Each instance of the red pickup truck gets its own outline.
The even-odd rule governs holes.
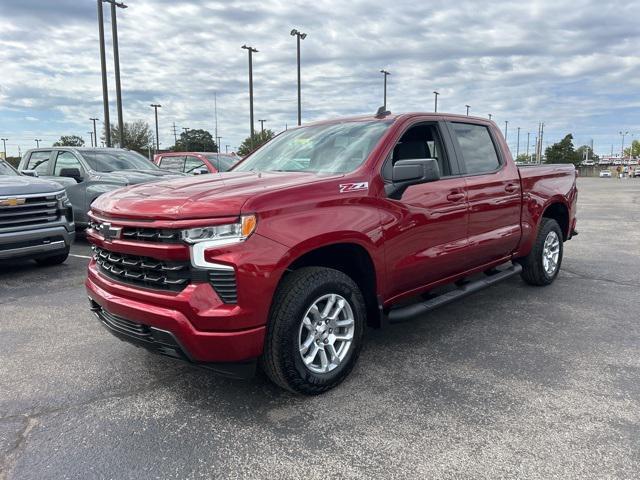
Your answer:
[[[365,326],[380,327],[419,316],[436,307],[519,273],[531,285],[549,285],[558,276],[565,242],[575,235],[577,191],[574,166],[551,165],[517,168],[495,123],[475,117],[421,113],[394,115],[380,110],[377,115],[315,123],[283,132],[226,173],[131,186],[102,195],[93,203],[88,237],[94,249],[86,283],[92,311],[114,335],[153,351],[192,362],[230,376],[248,377],[258,363],[275,383],[296,393],[317,394],[335,386],[350,373],[362,348]]]

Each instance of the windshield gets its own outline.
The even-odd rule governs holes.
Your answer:
[[[9,164],[2,160],[0,160],[0,175],[8,175],[15,176],[19,175]]]
[[[91,151],[81,151],[83,157],[88,163],[92,170],[99,172],[109,172],[121,170],[160,170],[157,166],[138,153],[125,150],[95,150]]]
[[[223,172],[228,171],[240,158],[221,154],[206,154],[206,156],[216,168],[218,171]]]
[[[362,164],[388,127],[393,121],[353,121],[344,123],[303,127],[283,132],[258,150],[232,170],[237,171],[280,171],[326,173],[347,173],[353,171]]]

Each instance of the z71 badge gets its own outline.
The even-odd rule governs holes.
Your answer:
[[[341,184],[339,185],[340,193],[346,193],[358,191],[364,191],[368,190],[368,182],[359,182],[355,183]]]

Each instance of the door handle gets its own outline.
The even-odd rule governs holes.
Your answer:
[[[514,184],[507,184],[505,187],[505,191],[508,193],[513,193],[517,191],[518,190],[518,186]]]
[[[454,202],[460,201],[461,200],[465,198],[465,194],[461,192],[452,192],[447,195],[447,200]]]

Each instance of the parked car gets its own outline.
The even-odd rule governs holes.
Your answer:
[[[593,166],[595,165],[595,161],[593,160],[587,160],[583,162],[582,165],[587,166]]]
[[[640,177],[640,168],[636,168],[633,172],[633,177],[636,178],[636,177]]]
[[[532,285],[550,285],[557,277],[563,257],[563,243],[576,235],[576,182],[574,165],[516,166],[496,123],[484,119],[436,113],[394,115],[382,112],[373,116],[323,122],[286,130],[243,160],[228,173],[129,187],[98,197],[90,213],[92,224],[86,235],[95,248],[85,283],[92,311],[114,335],[159,353],[189,361],[238,378],[252,375],[258,358],[271,380],[282,387],[302,394],[317,394],[336,386],[350,373],[362,348],[365,325],[379,327],[424,315],[429,310],[517,274]],[[512,294],[505,301],[518,302]]]
[[[599,177],[602,178],[611,178],[612,176],[611,171],[609,170],[601,170],[599,173]]]
[[[154,162],[162,169],[194,175],[201,174],[223,172],[227,171],[240,160],[237,156],[227,154],[203,152],[169,152],[155,155]]]
[[[75,234],[72,207],[62,186],[54,182],[21,175],[5,161],[0,158],[0,260],[26,258],[34,259],[41,265],[53,265],[62,263],[67,259]]]
[[[73,206],[76,226],[84,229],[88,224],[88,212],[91,204],[100,194],[125,186],[180,176],[161,169],[140,154],[125,149],[107,148],[51,147],[28,150],[22,158],[18,168],[25,174],[55,181],[64,187]]]

